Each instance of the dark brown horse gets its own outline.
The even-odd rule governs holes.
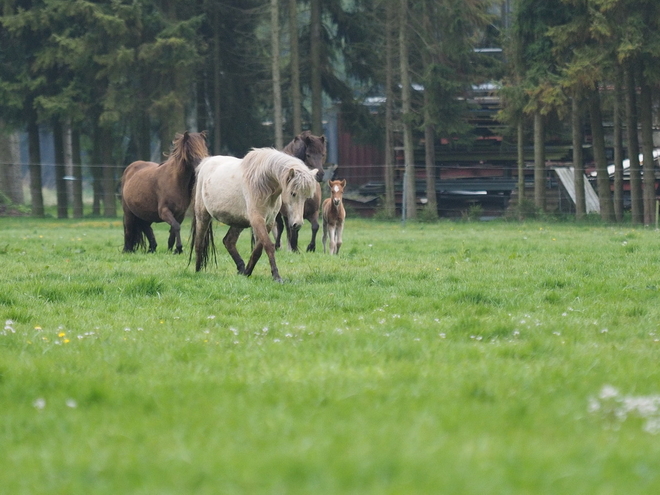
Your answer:
[[[151,225],[155,222],[166,222],[171,226],[167,249],[171,251],[176,240],[176,248],[174,252],[178,254],[182,252],[182,244],[180,236],[180,225],[190,204],[195,180],[195,169],[202,159],[208,156],[205,133],[186,133],[177,134],[172,144],[172,149],[166,161],[160,164],[154,162],[138,161],[131,163],[124,171],[121,182],[122,204],[124,215],[124,252],[133,252],[138,248],[145,248],[145,235],[149,243],[148,252],[155,252],[157,244]]]
[[[304,131],[293,139],[282,151],[300,159],[311,169],[317,171],[316,178],[318,182],[322,181],[325,173],[323,168],[326,158],[326,141],[325,136],[315,136],[309,131]],[[312,239],[307,248],[308,253],[316,250],[316,236],[319,229],[319,210],[322,196],[320,184],[317,184],[314,196],[305,202],[304,218],[311,223],[312,231]],[[286,219],[284,204],[281,211],[277,216],[275,232],[275,247],[280,248],[282,232],[286,226],[288,244],[291,250],[298,251],[298,231],[291,229]]]

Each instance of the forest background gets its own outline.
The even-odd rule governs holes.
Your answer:
[[[441,138],[455,144],[475,137],[466,117],[472,88],[487,83],[497,87],[502,106],[498,119],[507,126],[501,138],[517,144],[519,172],[525,165],[523,149],[527,141],[534,146],[534,207],[545,209],[545,142],[559,128],[572,130],[577,218],[585,216],[582,147],[586,134],[597,170],[601,217],[608,222],[623,221],[623,158],[630,157],[631,216],[633,223],[655,223],[655,183],[653,169],[653,123],[657,116],[657,95],[660,84],[660,4],[655,0],[299,0],[114,0],[3,0],[0,21],[0,204],[29,204],[32,216],[44,216],[40,130],[49,129],[53,137],[58,218],[83,216],[82,178],[90,175],[93,188],[92,215],[117,216],[116,188],[122,168],[132,161],[166,153],[176,132],[207,129],[210,153],[243,155],[252,146],[284,146],[284,136],[293,136],[305,128],[321,135],[329,109],[335,109],[355,139],[384,149],[384,216],[395,216],[394,147],[401,145],[406,175],[415,174],[414,147],[425,147],[426,214],[437,215],[435,147]],[[23,164],[16,158],[17,132],[26,132],[29,152],[29,197],[22,192]],[[405,184],[405,211],[409,219],[418,213],[414,180]],[[613,148],[614,186],[610,189],[606,143]]]

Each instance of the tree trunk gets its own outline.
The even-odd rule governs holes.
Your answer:
[[[95,159],[95,164],[96,170],[94,178],[95,182],[95,188],[94,214],[98,206],[98,212],[100,215],[100,199],[103,203],[103,216],[113,218],[117,216],[115,189],[116,184],[115,179],[115,168],[112,157],[112,146],[111,131],[103,129],[96,123],[94,130],[94,144],[93,155]],[[98,200],[96,197],[98,193]]]
[[[430,110],[431,103],[430,98],[430,91],[424,91],[424,125],[425,147],[426,194],[427,198],[426,213],[432,218],[438,218],[438,207],[436,189],[436,179],[435,130]],[[424,2],[424,7],[422,24],[423,36],[429,40],[434,40],[430,20],[431,17],[428,11],[428,3]],[[435,62],[435,57],[432,42],[430,42],[428,47],[423,51],[422,56],[423,63],[427,67]]]
[[[639,148],[637,124],[636,89],[635,85],[634,64],[629,62],[624,68],[625,90],[626,124],[628,156],[630,164],[629,166],[632,222],[636,224],[643,222],[643,208],[642,193],[641,174],[639,158]]]
[[[323,135],[322,116],[322,87],[321,64],[321,0],[310,0],[311,8],[310,26],[311,88],[312,123],[311,128],[313,134],[318,135]]]
[[[616,67],[613,109],[613,136],[614,158],[614,180],[613,203],[615,217],[617,222],[622,222],[624,209],[623,204],[623,133],[622,129],[623,101],[623,96],[622,83],[623,75],[621,66],[618,63]]]
[[[22,180],[18,137],[16,133],[8,133],[4,123],[0,122],[0,191],[7,195],[12,203],[20,205],[24,204],[24,196],[22,186]]]
[[[220,37],[220,27],[218,6],[214,10],[213,56],[213,108],[213,141],[212,146],[214,155],[220,155],[222,147],[221,138],[221,107],[220,103],[221,95],[221,59],[220,52],[221,48]]]
[[[525,199],[525,171],[524,148],[524,117],[521,115],[518,121],[517,128],[517,159],[518,181],[517,185],[518,193],[518,207],[520,219],[522,219],[522,211],[521,207]]]
[[[68,203],[67,186],[65,178],[66,171],[64,143],[64,128],[59,118],[55,119],[53,126],[54,149],[55,155],[55,163],[54,167],[56,188],[57,208],[57,217],[61,219],[68,217]]]
[[[655,178],[653,152],[652,105],[652,89],[645,76],[642,73],[640,83],[640,121],[642,140],[643,168],[643,187],[644,225],[653,225],[655,221]]]
[[[607,163],[605,149],[605,143],[599,90],[597,86],[589,99],[589,108],[593,147],[594,158],[597,174],[597,185],[600,207],[600,212],[602,220],[609,222],[615,221],[609,175],[607,171]]]
[[[137,160],[151,161],[151,134],[150,121],[146,107],[138,118],[136,138],[137,142]]]
[[[394,121],[393,117],[394,93],[394,70],[393,65],[394,40],[393,38],[395,17],[396,19],[394,2],[390,1],[386,7],[386,66],[385,83],[386,87],[385,132],[385,214],[388,218],[393,218],[396,214],[396,209],[394,189],[394,157],[393,134]]]
[[[574,175],[574,182],[576,202],[576,219],[582,219],[586,213],[586,207],[584,183],[584,170],[582,146],[583,137],[582,130],[581,111],[580,96],[578,91],[575,91],[572,100],[571,116],[572,132],[573,159]]]
[[[83,181],[80,136],[80,130],[77,128],[73,128],[71,137],[72,151],[72,158],[73,194],[73,218],[83,218],[84,214],[83,207]]]
[[[197,132],[208,131],[208,114],[206,104],[206,80],[207,74],[205,68],[198,73],[198,79],[196,83],[196,105],[197,127]]]
[[[290,41],[290,54],[291,60],[290,64],[291,76],[292,123],[292,127],[293,135],[296,136],[302,132],[302,101],[300,85],[300,62],[299,57],[297,0],[289,0],[289,19]]]
[[[101,216],[101,204],[103,200],[103,161],[101,149],[101,144],[102,136],[98,124],[95,124],[93,130],[92,155],[92,162],[90,167],[92,178],[93,197],[92,212],[92,216]]]
[[[146,93],[149,86],[149,74],[141,66],[142,64],[139,59],[139,52],[136,50],[134,61],[136,67],[138,67],[140,85],[137,89],[135,104],[138,108],[136,119],[134,124],[135,128],[134,132],[136,159],[147,161],[151,161],[151,126],[148,107],[150,103],[148,95]]]
[[[280,44],[279,9],[278,0],[271,0],[271,50],[272,72],[273,98],[274,115],[273,116],[275,147],[280,150],[284,148],[283,137],[282,100],[280,67]]]
[[[29,152],[30,191],[31,195],[32,211],[32,216],[37,217],[43,217],[45,212],[44,207],[42,187],[40,146],[39,133],[39,127],[37,123],[37,116],[35,111],[30,109],[28,112],[28,124],[27,128],[28,132]]]
[[[546,204],[545,149],[545,124],[543,115],[537,110],[534,114],[534,194],[536,207],[545,212]]]
[[[435,139],[435,127],[427,121],[425,128],[425,157],[426,179],[426,185],[427,205],[426,203],[427,214],[432,218],[438,218],[438,207],[436,189],[436,170]]]
[[[400,0],[399,39],[401,83],[402,89],[402,114],[404,141],[404,155],[405,167],[404,188],[406,219],[412,219],[416,218],[416,185],[412,129],[411,97],[410,74],[409,75],[407,23],[408,0]]]

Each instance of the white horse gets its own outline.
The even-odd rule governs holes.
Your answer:
[[[275,261],[275,246],[268,235],[283,202],[286,206],[289,226],[297,231],[303,223],[303,210],[306,199],[313,195],[316,187],[315,171],[311,171],[301,160],[271,148],[261,148],[250,151],[243,159],[227,156],[214,156],[204,159],[198,168],[194,200],[194,219],[192,230],[191,258],[193,249],[196,255],[196,272],[207,265],[209,251],[214,252],[212,218],[228,225],[229,229],[222,242],[235,262],[239,274],[250,276],[264,249],[269,259],[274,281],[282,282]],[[248,227],[252,228],[256,243],[246,267],[236,247],[241,232]]]

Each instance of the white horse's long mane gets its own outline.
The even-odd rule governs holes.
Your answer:
[[[257,197],[264,199],[277,191],[288,187],[290,192],[298,192],[310,198],[315,190],[315,172],[311,171],[301,160],[272,148],[254,148],[242,159],[243,176],[249,190]],[[289,175],[292,168],[294,172],[293,176],[289,181]]]

